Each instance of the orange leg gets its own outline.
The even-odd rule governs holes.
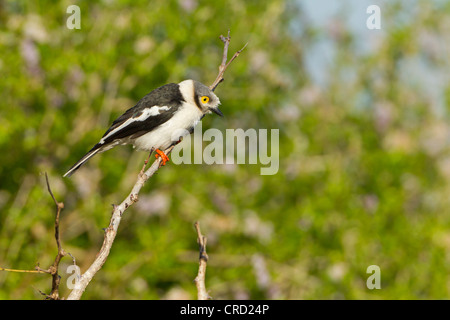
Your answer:
[[[158,149],[157,150],[156,148],[155,153],[156,151],[155,158],[157,158],[161,157],[162,159],[162,165],[165,165],[168,160],[169,162],[169,159],[167,155],[162,151]]]

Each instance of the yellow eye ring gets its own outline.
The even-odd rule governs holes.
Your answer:
[[[210,100],[208,96],[202,96],[201,98],[201,102],[204,104],[209,102],[209,100]]]

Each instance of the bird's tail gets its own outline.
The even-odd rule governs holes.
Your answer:
[[[86,162],[97,153],[101,151],[101,148],[100,148],[96,146],[93,148],[74,165],[70,168],[68,172],[65,173],[63,177],[69,177]]]

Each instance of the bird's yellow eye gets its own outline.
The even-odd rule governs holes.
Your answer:
[[[201,102],[205,104],[206,103],[208,103],[210,99],[209,98],[208,96],[202,96],[201,98]]]

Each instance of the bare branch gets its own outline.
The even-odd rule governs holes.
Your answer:
[[[197,289],[198,295],[198,300],[207,300],[211,299],[206,289],[205,283],[206,269],[208,258],[208,256],[206,252],[206,248],[207,238],[201,234],[199,223],[195,222],[194,226],[195,226],[197,233],[197,241],[199,245],[199,265],[198,274],[194,281],[195,281]]]
[[[49,267],[50,268],[46,271],[52,275],[52,289],[51,293],[47,297],[48,299],[57,300],[59,299],[59,291],[60,277],[58,273],[59,264],[62,258],[66,256],[66,252],[62,249],[59,230],[59,221],[61,212],[64,207],[64,203],[58,202],[52,192],[49,182],[47,173],[45,173],[46,182],[48,191],[50,194],[54,202],[56,207],[55,224],[54,223],[55,229],[55,236],[58,252],[55,258],[53,265]],[[35,267],[40,269],[38,270],[43,270],[38,267]]]
[[[46,299],[57,300],[59,299],[59,291],[60,277],[58,273],[59,264],[61,260],[67,253],[62,249],[61,245],[59,229],[59,220],[61,211],[64,207],[64,203],[57,201],[51,189],[47,173],[45,173],[46,182],[48,191],[52,198],[54,202],[56,207],[55,224],[55,236],[58,252],[56,256],[53,264],[47,269],[42,269],[39,265],[39,263],[36,265],[35,270],[24,270],[4,268],[0,268],[0,271],[4,271],[26,273],[46,273],[52,275],[52,289],[50,294],[42,293],[39,289],[38,291],[42,294],[46,296]],[[74,260],[73,256],[69,254],[72,258]]]
[[[61,247],[61,243],[59,229],[59,220],[62,209],[64,209],[64,203],[60,202],[58,202],[53,194],[51,189],[50,186],[47,173],[45,171],[45,175],[48,192],[49,192],[51,196],[54,201],[57,211],[56,210],[55,223],[55,237],[58,249],[58,254],[60,254],[65,257],[65,253],[64,251]]]
[[[105,230],[104,240],[101,248],[96,258],[89,268],[82,275],[67,299],[70,300],[79,300],[88,285],[95,275],[103,266],[107,259],[116,236],[123,213],[133,204],[138,201],[138,195],[145,182],[155,174],[162,165],[162,160],[159,156],[153,163],[147,171],[142,170],[139,174],[136,182],[130,193],[120,205],[114,205],[112,215],[109,226]],[[174,146],[171,146],[163,152],[167,155],[169,155]]]
[[[215,80],[211,86],[209,87],[211,91],[214,91],[218,85],[219,84],[224,80],[223,76],[225,71],[234,59],[238,57],[240,53],[244,50],[248,43],[245,44],[243,48],[236,52],[231,59],[227,62],[227,60],[229,44],[231,40],[230,34],[230,30],[228,30],[227,38],[220,34],[220,38],[224,44],[224,48],[223,52],[222,61],[219,67],[219,72]]]

